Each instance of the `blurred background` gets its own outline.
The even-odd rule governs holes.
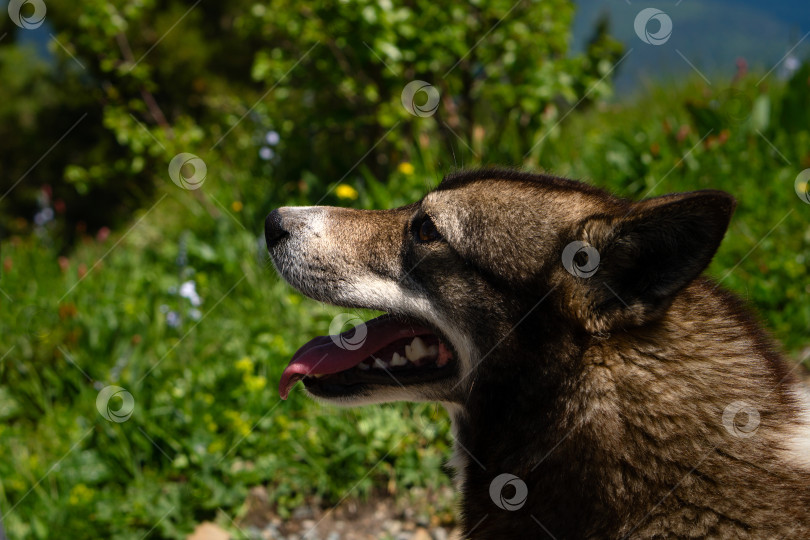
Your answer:
[[[632,198],[705,188],[725,189],[739,199],[738,210],[709,274],[751,302],[795,362],[807,360],[810,330],[810,196],[807,191],[810,163],[810,8],[805,1],[685,0],[656,2],[583,0],[376,1],[0,0],[0,454],[0,511],[9,538],[302,538],[446,538],[453,528],[453,494],[443,465],[452,443],[448,418],[437,405],[400,404],[349,410],[324,407],[306,398],[298,385],[287,402],[280,401],[276,383],[292,353],[314,335],[325,334],[340,310],[304,298],[280,281],[269,263],[262,236],[263,218],[274,206],[319,203],[377,209],[413,202],[455,168],[500,164],[578,178]]]

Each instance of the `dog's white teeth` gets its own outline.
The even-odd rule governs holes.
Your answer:
[[[439,350],[437,345],[426,346],[425,342],[419,337],[415,337],[412,341],[410,345],[406,345],[405,350],[407,359],[414,363],[418,363],[425,358],[435,358],[438,356]]]
[[[406,365],[408,363],[408,359],[404,357],[400,356],[399,352],[394,352],[391,360],[390,365],[397,367]],[[407,350],[406,353],[407,356]]]
[[[407,357],[409,361],[415,362],[428,355],[428,351],[423,340],[419,337],[415,337],[412,341],[410,345],[406,345],[405,351]]]
[[[436,345],[427,346],[423,339],[419,337],[414,337],[410,344],[405,346],[404,355],[397,351],[393,352],[390,359],[384,360],[380,358],[373,357],[362,362],[358,366],[361,370],[378,369],[386,370],[402,367],[409,365],[420,366],[426,358],[436,359],[439,354],[439,347]]]

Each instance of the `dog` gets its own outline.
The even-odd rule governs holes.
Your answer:
[[[459,522],[464,538],[810,538],[810,398],[799,379],[742,301],[702,275],[721,243],[736,204],[730,194],[711,190],[674,194],[632,202],[577,181],[510,170],[487,169],[452,173],[418,202],[388,211],[328,207],[283,207],[270,212],[265,224],[267,247],[277,271],[292,286],[313,299],[343,307],[380,310],[386,314],[366,323],[364,341],[356,333],[315,338],[296,353],[279,381],[283,399],[299,379],[311,396],[329,403],[352,406],[404,400],[441,402],[450,414],[455,441],[452,465],[461,497]]]

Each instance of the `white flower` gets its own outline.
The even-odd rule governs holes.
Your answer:
[[[198,294],[196,290],[196,284],[192,279],[181,284],[179,291],[179,296],[188,299],[193,306],[199,306],[202,302],[201,298]]]
[[[166,314],[166,321],[167,325],[173,328],[176,328],[180,326],[181,322],[180,316],[174,311],[171,311]]]
[[[52,208],[48,207],[38,212],[34,217],[34,221],[36,225],[41,226],[53,220],[54,216],[54,212]]]
[[[264,146],[260,148],[259,153],[260,158],[266,161],[272,159],[275,155],[272,149],[266,146]]]
[[[784,65],[787,70],[791,72],[796,71],[800,67],[800,63],[797,57],[793,56],[790,56],[784,60]]]

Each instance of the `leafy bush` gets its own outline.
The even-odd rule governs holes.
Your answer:
[[[68,222],[64,237],[70,245],[78,223],[92,231],[117,221],[148,200],[171,158],[182,151],[198,155],[209,165],[220,163],[234,174],[287,179],[274,195],[279,200],[297,196],[308,187],[319,191],[346,176],[386,179],[401,160],[417,161],[425,147],[414,140],[439,137],[451,156],[487,146],[487,160],[519,163],[537,132],[557,121],[560,106],[585,99],[597,99],[609,93],[608,69],[622,49],[601,27],[587,55],[567,55],[573,5],[569,0],[517,3],[506,0],[484,0],[469,6],[423,1],[396,7],[391,2],[292,2],[281,0],[266,5],[247,0],[213,3],[90,0],[82,3],[49,0],[47,26],[38,31],[43,38],[52,27],[55,37],[48,42],[54,62],[24,60],[12,38],[0,44],[0,75],[12,83],[1,87],[0,138],[17,142],[0,149],[0,190],[10,193],[2,202],[4,215],[30,218],[41,205],[42,185],[57,204],[59,221]],[[435,115],[424,118],[410,115],[402,104],[403,88],[414,79],[434,84],[441,102]],[[22,148],[41,148],[43,141],[55,142],[54,154],[27,179],[25,173],[31,164]],[[500,145],[504,131],[526,145]],[[8,220],[2,224],[14,232],[24,231],[24,223]],[[3,17],[0,32],[17,28]],[[426,96],[424,90],[413,95],[417,108]]]

